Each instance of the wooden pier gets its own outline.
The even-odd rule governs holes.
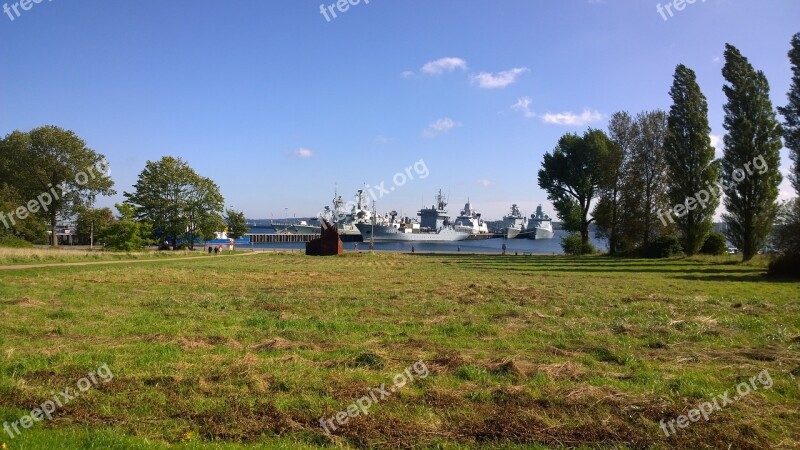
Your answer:
[[[314,239],[320,238],[320,234],[248,234],[245,236],[249,237],[251,244],[257,244],[266,243],[270,244],[275,243],[307,243]]]

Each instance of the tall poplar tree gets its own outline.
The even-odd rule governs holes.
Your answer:
[[[769,97],[769,84],[763,72],[755,70],[748,60],[732,45],[726,43],[725,62],[722,72],[727,84],[722,88],[728,100],[724,107],[725,112],[724,127],[728,133],[724,136],[725,149],[721,167],[724,180],[729,184],[724,202],[727,212],[723,217],[728,225],[728,239],[742,251],[744,261],[750,260],[766,243],[778,212],[778,187],[783,179],[779,171],[782,128],[776,118],[776,114]],[[756,162],[767,170],[752,170]]]
[[[715,151],[711,144],[707,101],[696,80],[695,72],[681,64],[677,66],[670,94],[673,101],[668,118],[668,135],[665,142],[665,155],[668,171],[668,191],[671,204],[684,204],[687,199],[705,191],[707,200],[704,205],[697,205],[692,209],[687,208],[686,213],[674,218],[686,255],[693,255],[698,252],[713,226],[713,217],[720,200],[709,186],[718,180],[720,166],[714,160]]]
[[[791,43],[792,47],[788,55],[789,56],[793,74],[792,81],[788,95],[788,105],[778,108],[779,112],[784,116],[784,133],[785,145],[789,150],[789,154],[794,164],[790,173],[790,178],[797,194],[800,198],[800,33],[794,35]]]

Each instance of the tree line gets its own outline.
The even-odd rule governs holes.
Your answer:
[[[109,248],[130,251],[156,244],[163,248],[194,247],[195,241],[215,238],[215,232],[227,229],[228,236],[235,239],[244,236],[248,231],[244,213],[232,209],[224,210],[224,199],[217,185],[209,178],[200,176],[183,159],[167,156],[157,161],[147,162],[131,192],[124,192],[125,202],[115,205],[117,216],[108,208],[94,208],[96,197],[115,195],[114,185],[105,156],[88,147],[74,132],[54,126],[43,126],[26,132],[14,131],[0,140],[0,243],[28,243],[58,245],[57,224],[63,220],[75,222],[75,239],[82,244],[97,243]]]
[[[563,135],[554,150],[545,154],[538,175],[539,186],[546,191],[565,229],[573,233],[563,244],[571,253],[588,253],[594,251],[589,241],[589,225],[595,223],[598,236],[607,240],[610,254],[667,256],[679,252],[691,256],[703,250],[704,245],[719,249],[721,237],[712,232],[714,214],[721,201],[726,210],[722,217],[727,226],[727,239],[741,251],[744,262],[751,259],[769,243],[782,255],[777,264],[790,258],[797,262],[800,218],[800,204],[796,198],[783,204],[778,203],[778,188],[783,179],[779,169],[782,137],[794,163],[790,177],[799,196],[800,132],[800,36],[799,32],[793,37],[789,54],[793,75],[787,105],[778,109],[785,121],[781,125],[769,96],[769,84],[763,72],[757,69],[731,44],[726,45],[722,72],[725,82],[723,157],[717,160],[711,142],[707,100],[700,88],[694,71],[682,64],[676,67],[670,92],[672,104],[668,112],[660,110],[642,112],[633,116],[627,112],[616,112],[610,119],[607,131],[590,129],[581,135],[573,133]]]

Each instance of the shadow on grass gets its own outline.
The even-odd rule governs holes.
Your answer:
[[[416,257],[433,257],[443,260],[445,264],[451,264],[472,269],[522,272],[547,272],[551,273],[566,272],[599,273],[663,273],[678,278],[694,281],[731,281],[748,282],[773,281],[763,276],[764,268],[739,264],[731,261],[701,261],[682,258],[658,260],[648,259],[627,259],[604,256],[581,257],[538,255],[525,256],[511,255],[472,255],[421,253],[415,253]]]

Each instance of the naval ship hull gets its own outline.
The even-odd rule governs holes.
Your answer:
[[[374,236],[371,236],[373,225],[369,224],[358,224],[357,226],[361,233],[364,242],[369,242],[372,238],[376,242],[449,242],[462,241],[468,239],[470,234],[465,232],[461,232],[446,228],[437,232],[429,232],[407,233],[401,231],[397,228],[391,226],[379,225],[374,225]]]
[[[552,230],[544,228],[535,228],[527,233],[527,238],[537,240],[552,239],[554,237],[554,233]]]
[[[519,237],[522,230],[518,228],[506,227],[508,228],[503,229],[502,232],[504,238],[507,239],[515,239]]]

